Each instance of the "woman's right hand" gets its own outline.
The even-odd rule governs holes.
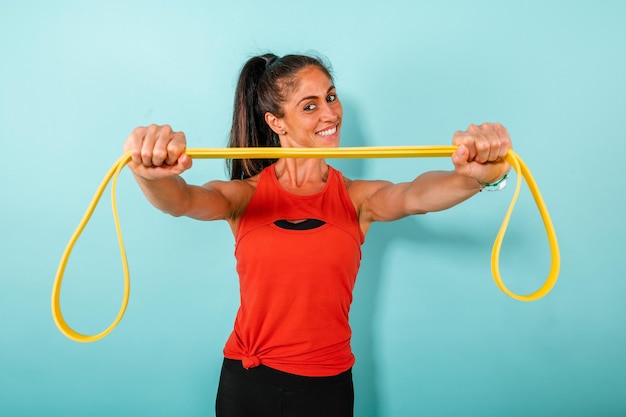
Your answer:
[[[185,153],[186,145],[186,139],[183,132],[174,132],[169,125],[152,125],[145,127],[136,127],[127,139],[124,145],[124,152],[131,152],[132,159],[128,165],[135,175],[148,179],[158,179],[178,175],[191,167],[193,160]]]

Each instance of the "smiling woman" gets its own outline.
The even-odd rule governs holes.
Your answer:
[[[337,147],[339,142],[338,125],[341,120],[342,112],[341,105],[336,95],[330,70],[319,59],[302,55],[288,55],[280,58],[272,53],[249,59],[242,69],[237,87],[235,98],[233,120],[229,143],[229,147],[259,147],[263,146],[302,147],[291,140],[301,137],[304,126],[322,136],[334,135]],[[276,160],[228,160],[231,171],[231,179],[244,179],[257,174],[265,167],[270,165]],[[321,116],[332,118],[332,124],[327,124],[325,130],[315,132],[320,123],[320,108],[325,112]],[[329,137],[326,146],[331,146]],[[326,114],[332,108],[332,114]],[[283,137],[283,141],[279,140],[279,136]]]
[[[316,67],[312,67],[301,71],[299,84],[288,100],[284,104],[284,115],[280,118],[268,112],[265,116],[265,120],[273,131],[285,137],[281,142],[281,147],[335,147],[339,145],[339,129],[343,114],[342,107],[328,73]]]
[[[492,183],[502,184],[510,167],[506,157],[511,145],[507,130],[499,124],[482,124],[454,134],[452,158],[455,171],[426,172],[409,182],[394,184],[387,181],[351,180],[319,158],[234,159],[229,162],[231,181],[211,181],[201,186],[188,185],[179,174],[191,167],[191,157],[186,154],[185,134],[166,126],[137,127],[126,140],[125,149],[133,157],[129,165],[141,189],[152,204],[166,213],[203,220],[226,220],[235,236],[235,253],[240,283],[241,303],[232,332],[224,348],[225,358],[218,389],[216,407],[218,417],[292,414],[300,416],[352,416],[354,399],[351,370],[355,360],[352,352],[349,316],[353,290],[361,259],[361,246],[372,222],[391,221],[411,215],[447,209],[471,197]],[[300,55],[278,56],[268,54],[252,58],[242,67],[236,92],[229,147],[333,148],[339,146],[343,109],[329,70],[319,59]]]

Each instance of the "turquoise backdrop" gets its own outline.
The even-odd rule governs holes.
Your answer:
[[[492,242],[512,193],[512,186],[500,193],[483,193],[451,210],[374,226],[366,240],[352,314],[357,417],[456,416],[626,416],[626,283],[623,160],[626,126],[626,2],[614,1],[320,1],[17,1],[1,0],[0,9],[0,150],[2,187],[0,213],[0,412],[2,416],[212,416],[223,345],[230,331],[238,303],[232,236],[226,224],[201,222],[167,216],[150,207],[127,171],[119,178],[119,208],[132,275],[132,296],[124,320],[107,338],[87,345],[68,340],[55,328],[50,311],[51,284],[63,250],[102,177],[120,155],[125,138],[136,125],[165,122],[186,133],[190,147],[225,147],[237,73],[248,56],[261,53],[317,52],[332,62],[345,117],[342,140],[345,146],[449,145],[453,132],[484,121],[499,121],[509,129],[516,149],[535,175],[553,219],[563,255],[559,282],[549,296],[532,303],[518,302],[501,293],[491,278],[489,259]],[[122,274],[107,193],[75,249],[66,273],[61,306],[69,323],[81,332],[96,333],[113,321],[122,297]],[[523,191],[502,251],[502,273],[513,291],[527,293],[541,286],[551,261],[543,228],[529,192]],[[428,169],[450,169],[450,161],[442,159],[362,159],[331,161],[350,177],[405,181]],[[195,183],[226,176],[223,161],[197,161],[184,178]]]

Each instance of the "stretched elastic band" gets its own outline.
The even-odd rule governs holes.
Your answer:
[[[55,278],[52,291],[52,316],[59,330],[67,337],[78,342],[91,342],[101,339],[113,330],[123,317],[128,303],[130,292],[130,277],[127,259],[124,247],[117,209],[116,196],[117,181],[120,171],[132,160],[129,152],[120,157],[107,173],[102,181],[77,228],[68,243],[62,256]],[[521,158],[510,149],[506,158],[517,174],[517,181],[511,202],[495,239],[491,257],[492,274],[497,285],[503,292],[515,299],[523,301],[534,301],[548,294],[557,281],[560,267],[560,254],[556,234],[546,206],[533,177]],[[61,312],[60,297],[63,275],[72,250],[94,211],[104,191],[111,179],[111,201],[115,226],[118,238],[124,277],[124,291],[121,307],[116,317],[109,327],[97,334],[89,335],[78,333],[67,324]],[[508,224],[520,191],[522,178],[525,180],[537,206],[545,228],[552,258],[551,266],[547,278],[538,290],[526,295],[515,294],[506,287],[500,274],[499,265],[499,255]],[[186,154],[193,158],[202,159],[263,159],[286,158],[395,158],[418,157],[450,157],[455,150],[456,146],[420,146],[414,147],[402,146],[400,147],[356,147],[334,148],[227,148],[187,149]]]

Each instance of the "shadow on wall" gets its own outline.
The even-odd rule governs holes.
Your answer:
[[[379,375],[376,353],[375,324],[379,306],[378,298],[384,253],[386,248],[393,239],[399,237],[395,234],[403,229],[391,223],[379,228],[374,225],[366,237],[366,243],[362,248],[362,261],[354,293],[354,299],[351,310],[350,319],[353,332],[352,345],[356,358],[356,364],[354,369],[355,391],[355,415],[363,417],[381,417]],[[344,109],[341,146],[346,147],[369,146],[369,142],[365,136],[357,107],[344,97],[342,100]],[[365,159],[349,158],[329,162],[341,170],[346,177],[353,179],[363,179],[365,174]]]
[[[476,259],[487,250],[486,242],[466,231],[455,232],[453,236],[448,233],[438,233],[419,217],[410,217],[401,220],[382,224],[374,224],[369,231],[363,248],[361,266],[357,280],[350,316],[352,331],[352,345],[356,358],[356,364],[354,370],[355,392],[355,415],[362,417],[380,417],[384,416],[381,394],[383,378],[389,377],[380,368],[378,347],[381,344],[376,325],[379,321],[381,302],[380,296],[386,256],[390,248],[399,241],[404,241],[408,245],[417,248],[416,261],[419,262],[419,253],[427,253],[432,249],[444,251],[456,248],[461,256]],[[343,97],[344,115],[341,147],[370,146],[366,137],[359,119],[358,108]],[[343,159],[329,162],[344,173],[346,177],[354,179],[365,178],[365,159]],[[417,306],[416,315],[420,314]]]
[[[356,357],[356,362],[354,370],[355,392],[355,415],[362,417],[382,417],[380,399],[380,375],[376,349],[377,343],[374,324],[377,320],[383,261],[387,248],[396,239],[415,238],[420,234],[411,225],[415,226],[415,222],[400,221],[379,225],[372,225],[362,249],[362,261],[356,284],[350,316],[352,331],[352,347]],[[360,120],[358,108],[344,96],[342,100],[344,111],[341,142],[341,147],[371,146],[363,131],[363,126]],[[365,159],[349,158],[329,162],[343,172],[346,177],[353,179],[363,179],[365,175]]]
[[[350,319],[353,333],[352,338],[352,345],[356,358],[356,364],[354,370],[355,392],[355,415],[365,417],[376,417],[380,416],[379,389],[377,382],[377,366],[374,349],[374,330],[372,326],[376,313],[378,287],[380,278],[381,259],[382,255],[371,250],[367,250],[368,246],[364,244],[360,271],[354,293],[354,300],[351,308]],[[368,141],[363,132],[363,127],[360,121],[357,107],[343,96],[342,101],[344,111],[342,125],[341,147],[368,146]],[[365,164],[363,159],[349,158],[329,161],[329,163],[341,170],[346,177],[353,179],[363,178]],[[378,237],[368,233],[367,240],[377,241]],[[377,245],[369,245],[370,248]]]

